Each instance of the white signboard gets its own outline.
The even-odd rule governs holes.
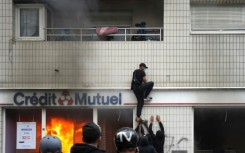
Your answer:
[[[101,89],[79,90],[36,90],[1,90],[0,95],[0,105],[28,106],[63,106],[98,106],[96,107],[122,106],[135,107],[137,104],[137,100],[132,90],[126,89]],[[155,89],[155,87],[149,95],[154,98],[148,103],[145,103],[145,106],[154,106],[179,105],[189,105],[193,106],[200,105],[210,105],[229,104],[236,105],[245,104],[245,92],[244,88],[236,89],[194,89]]]
[[[17,138],[16,149],[36,149],[36,122],[17,122]]]

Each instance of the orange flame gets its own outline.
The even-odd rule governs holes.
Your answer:
[[[66,120],[63,118],[52,118],[50,124],[47,124],[46,133],[48,135],[54,135],[60,138],[60,139],[62,143],[62,152],[65,153],[70,153],[70,149],[74,143],[74,122],[70,120]]]
[[[49,135],[54,135],[60,138],[60,139],[62,143],[62,153],[70,153],[70,149],[74,143],[83,143],[82,138],[82,127],[83,127],[85,123],[83,122],[75,125],[74,121],[73,120],[69,120],[62,118],[55,117],[51,118],[51,123],[47,123],[46,130],[46,134]],[[74,132],[75,130],[75,134]]]

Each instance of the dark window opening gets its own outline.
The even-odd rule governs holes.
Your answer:
[[[195,153],[244,153],[245,151],[244,141],[245,133],[245,109],[231,108],[197,108],[194,112],[194,126],[195,148]]]

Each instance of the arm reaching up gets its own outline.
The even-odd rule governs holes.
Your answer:
[[[161,132],[163,132],[165,134],[164,128],[162,122],[160,120],[159,125]]]
[[[158,115],[157,114],[156,119],[159,124],[160,130],[164,133],[165,133],[163,125],[160,119],[160,116]]]
[[[158,114],[156,117],[157,122],[158,121],[160,129],[161,130],[157,132],[157,134],[159,137],[163,145],[164,145],[165,141],[165,132],[164,127],[160,119],[160,117]]]
[[[151,136],[153,140],[154,140],[156,136],[155,135],[153,132],[152,127],[154,119],[154,117],[152,115],[150,118],[149,132],[149,133]]]

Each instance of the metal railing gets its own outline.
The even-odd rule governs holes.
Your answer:
[[[110,34],[105,36],[101,36],[96,34],[96,28],[45,28],[46,40],[47,41],[162,41],[162,35],[163,31],[162,28],[156,27],[139,28],[135,27],[137,28],[118,28],[118,32],[114,34]],[[140,32],[144,29],[144,33]]]

